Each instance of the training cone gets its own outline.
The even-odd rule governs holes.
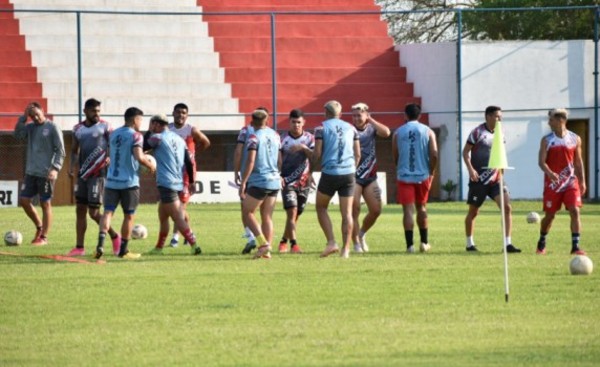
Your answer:
[[[508,166],[505,146],[504,142],[504,138],[501,123],[502,122],[498,120],[496,123],[490,156],[487,168],[500,169],[512,168]]]

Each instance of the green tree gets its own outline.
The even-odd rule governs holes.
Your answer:
[[[559,10],[519,10],[464,12],[463,17],[463,26],[466,33],[472,39],[487,40],[538,40],[542,39],[551,40],[593,39],[594,9],[561,9]],[[474,6],[475,9],[510,8],[559,7],[594,5],[599,5],[600,0],[485,0]]]

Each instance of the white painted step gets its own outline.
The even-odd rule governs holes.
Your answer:
[[[171,35],[149,37],[129,36],[120,36],[118,42],[115,42],[115,35],[96,35],[92,36],[82,35],[82,42],[85,46],[85,51],[103,52],[110,48],[113,51],[121,51],[131,49],[132,44],[136,45],[136,51],[140,52],[157,51],[157,45],[160,45],[160,52],[165,53],[187,49],[206,52],[214,52],[214,43],[212,38],[189,35],[189,37],[174,37]],[[77,39],[75,35],[70,37],[64,36],[42,35],[28,35],[26,40],[27,48],[31,50],[39,50],[46,49],[57,50],[72,49],[76,47],[77,43]]]
[[[151,82],[158,82],[165,83],[165,81],[178,85],[182,83],[200,84],[205,83],[214,83],[219,82],[228,85],[224,83],[224,70],[220,68],[198,68],[200,67],[187,68],[183,73],[180,67],[171,65],[170,67],[138,68],[140,67],[124,67],[116,68],[102,67],[86,68],[83,72],[83,77],[85,81],[114,81],[133,80]],[[70,80],[76,82],[77,74],[77,70],[70,66],[65,65],[57,67],[53,66],[38,67],[38,75],[40,79],[54,83],[58,83]]]
[[[151,97],[161,95],[179,95],[183,93],[191,98],[204,98],[209,99],[215,96],[229,96],[231,93],[231,86],[224,83],[204,83],[200,89],[196,85],[189,83],[181,83],[177,84],[171,83],[166,84],[161,82],[144,82],[124,80],[120,81],[88,81],[82,84],[83,95],[109,95],[113,98],[120,97],[127,98],[133,95],[140,97]],[[50,83],[43,86],[44,93],[50,95],[76,95],[78,92],[78,86],[74,83]]]

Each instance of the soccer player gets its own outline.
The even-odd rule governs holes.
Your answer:
[[[196,169],[196,161],[195,156],[197,146],[200,152],[210,148],[210,141],[206,135],[199,129],[187,123],[189,109],[187,105],[183,103],[179,103],[174,106],[172,114],[174,121],[168,125],[169,130],[180,136],[184,140],[192,160],[193,166],[192,176],[191,180],[187,177],[188,173],[184,171],[183,188],[179,193],[179,198],[186,222],[189,223],[189,215],[186,209],[188,203],[191,195],[190,190],[190,186],[195,181]],[[174,229],[173,236],[170,242],[170,247],[177,247],[179,239],[178,227],[174,224]]]
[[[406,105],[405,114],[407,122],[396,130],[393,136],[392,149],[394,160],[397,166],[396,176],[397,180],[397,202],[403,205],[403,223],[407,252],[414,253],[415,249],[413,244],[414,220],[415,211],[421,240],[419,248],[420,252],[427,252],[432,248],[428,242],[428,226],[426,205],[438,157],[438,151],[434,132],[427,126],[418,121],[421,114],[421,107],[415,103]]]
[[[94,256],[97,260],[104,255],[104,242],[116,207],[121,204],[124,214],[121,229],[121,242],[118,257],[129,260],[138,259],[141,255],[137,253],[133,253],[128,250],[128,244],[134,222],[135,212],[139,203],[139,177],[138,170],[140,164],[148,168],[152,174],[156,168],[153,162],[147,159],[143,153],[143,138],[139,131],[143,118],[143,112],[135,107],[130,107],[125,112],[124,116],[125,124],[111,133],[109,141],[110,163],[108,169],[104,195],[104,212],[100,220],[98,242]]]
[[[361,152],[360,160],[356,170],[356,180],[354,192],[353,217],[353,233],[354,251],[359,253],[370,251],[366,240],[366,233],[375,223],[382,211],[381,190],[377,182],[376,137],[388,138],[391,133],[389,128],[372,118],[369,113],[369,107],[364,103],[358,103],[352,106],[352,115],[353,123],[358,133]],[[368,209],[368,213],[363,219],[362,225],[359,227],[359,219],[361,203],[361,197],[363,197]]]
[[[153,134],[149,139],[148,144],[152,149],[157,162],[156,175],[157,186],[160,198],[158,209],[160,225],[159,237],[156,245],[151,254],[161,254],[169,232],[169,217],[174,221],[175,230],[181,232],[186,240],[191,246],[193,255],[201,254],[201,248],[197,245],[195,236],[186,220],[184,208],[180,200],[181,194],[187,184],[191,194],[194,188],[193,163],[185,142],[178,135],[168,128],[168,121],[165,115],[155,115],[150,120],[150,128]],[[187,181],[184,185],[184,176]]]
[[[246,143],[250,135],[254,133],[254,128],[251,121],[248,126],[243,127],[240,131],[237,138],[234,153],[234,160],[233,164],[234,168],[234,183],[239,186],[241,183],[241,175],[245,169],[247,158],[247,151],[245,148]],[[242,214],[242,224],[245,226],[246,236],[248,240],[241,254],[249,254],[256,246],[255,240],[253,238],[247,224],[244,221],[244,217]],[[268,110],[264,107],[259,107],[255,110],[261,110],[269,114]],[[267,121],[268,123],[268,116]]]
[[[71,159],[68,175],[74,177],[74,169],[78,165],[77,181],[75,187],[76,211],[76,247],[69,252],[68,256],[85,256],[84,242],[87,225],[86,213],[98,224],[101,217],[100,210],[104,189],[106,173],[106,168],[109,162],[108,155],[108,148],[109,136],[112,131],[111,125],[100,117],[101,102],[92,98],[85,102],[84,109],[85,119],[73,127]],[[118,256],[121,239],[117,232],[109,226],[108,233],[112,240],[113,253]]]
[[[24,114],[20,116],[14,130],[14,136],[20,140],[27,140],[27,150],[25,175],[19,199],[19,204],[36,227],[36,231],[31,244],[35,246],[42,246],[48,244],[47,236],[52,223],[52,210],[51,201],[58,173],[62,167],[66,155],[61,130],[51,121],[47,119],[40,104],[32,101],[25,109]],[[38,194],[42,213],[41,220],[31,199]]]
[[[282,161],[281,176],[283,180],[283,186],[282,193],[283,205],[286,212],[286,223],[284,233],[279,245],[278,249],[280,253],[284,253],[288,252],[287,244],[289,239],[292,253],[301,253],[301,247],[297,244],[296,231],[296,227],[299,217],[303,212],[306,205],[310,189],[312,179],[310,161],[314,147],[314,136],[303,129],[305,122],[303,110],[298,109],[293,109],[289,115],[290,130],[283,137],[281,143]]]
[[[543,137],[540,144],[539,157],[539,165],[544,173],[544,184],[543,199],[545,215],[541,221],[540,230],[540,237],[537,244],[536,254],[546,254],[546,237],[549,232],[556,213],[563,204],[570,214],[570,224],[572,240],[571,254],[582,255],[586,254],[579,246],[581,228],[580,211],[582,204],[581,197],[586,193],[586,183],[581,148],[581,138],[566,128],[568,114],[567,110],[562,108],[549,111],[549,125],[552,132]]]
[[[267,127],[268,113],[263,110],[255,110],[252,115],[252,124],[254,128],[254,133],[250,135],[246,144],[247,160],[241,179],[239,194],[242,201],[242,214],[244,223],[248,226],[257,242],[258,248],[253,258],[271,258],[270,252],[273,234],[273,228],[272,215],[278,193],[281,186],[281,179],[279,171],[279,166],[281,162],[280,144],[280,137],[275,130]],[[260,206],[261,224],[256,219],[255,212]]]
[[[357,131],[352,125],[340,119],[342,107],[338,101],[332,100],[324,105],[326,119],[315,131],[315,148],[313,156],[314,160],[320,159],[321,165],[321,177],[318,184],[316,200],[316,209],[319,222],[327,240],[327,244],[320,256],[325,257],[340,251],[333,233],[332,223],[328,213],[328,206],[334,194],[338,192],[342,222],[342,233],[343,247],[340,255],[344,258],[349,257],[349,253],[353,227],[352,210],[356,167],[361,155]]]
[[[494,131],[496,126],[496,122],[502,120],[502,109],[497,106],[488,106],[485,111],[485,122],[479,125],[471,131],[463,148],[462,153],[463,160],[467,168],[470,180],[467,201],[469,208],[465,220],[466,244],[466,251],[473,252],[478,251],[473,238],[475,219],[486,198],[489,197],[495,201],[500,209],[500,186],[499,177],[501,173],[498,169],[486,168],[489,162]],[[513,245],[511,240],[512,224],[512,211],[508,189],[505,184],[504,191],[504,209],[506,221],[505,234],[506,252],[511,253],[518,253],[522,251]]]

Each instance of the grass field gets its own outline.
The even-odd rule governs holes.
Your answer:
[[[75,211],[73,207],[55,207],[55,224],[51,232],[49,246],[35,249],[28,244],[35,231],[21,209],[0,209],[0,231],[14,228],[23,232],[26,244],[16,248],[4,247],[0,250],[28,256],[0,256],[0,366],[43,365],[65,366],[84,365],[129,366],[136,365],[267,366],[600,366],[600,279],[597,273],[587,277],[569,275],[570,234],[567,213],[560,213],[548,238],[548,256],[534,255],[539,227],[525,223],[526,212],[541,208],[541,202],[514,202],[514,244],[523,249],[523,254],[510,254],[510,302],[504,302],[502,242],[499,211],[488,202],[477,219],[475,239],[481,253],[464,252],[464,203],[433,203],[429,205],[431,254],[405,254],[400,207],[390,204],[368,236],[369,254],[351,254],[351,259],[319,258],[325,242],[312,205],[301,219],[299,241],[305,251],[302,255],[274,254],[272,259],[253,261],[240,253],[243,244],[239,205],[191,205],[192,223],[204,252],[199,258],[190,256],[189,247],[167,248],[164,256],[144,256],[138,261],[123,261],[107,255],[105,265],[67,263],[34,257],[43,254],[66,254],[75,241]],[[583,209],[582,246],[593,260],[600,260],[600,204],[586,204]],[[136,221],[149,227],[149,239],[131,242],[131,250],[145,253],[153,247],[157,232],[156,206],[142,205]],[[90,255],[97,239],[97,225],[89,224],[86,247]],[[279,207],[275,216],[276,240],[281,235],[284,213]],[[339,229],[338,207],[332,207],[334,224]]]

